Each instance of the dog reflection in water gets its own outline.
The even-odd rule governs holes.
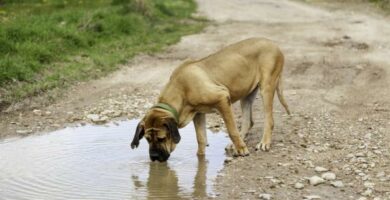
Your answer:
[[[176,174],[175,170],[170,168],[167,162],[162,163],[158,162],[150,162],[149,170],[149,174],[146,185],[139,180],[137,176],[132,176],[133,182],[136,190],[142,190],[145,186],[148,193],[147,195],[147,199],[183,199],[183,197],[189,197],[197,199],[207,197],[207,187],[206,183],[207,161],[203,156],[198,156],[198,166],[196,174],[194,178],[192,191],[191,194],[187,194],[180,188],[179,183],[179,179]]]

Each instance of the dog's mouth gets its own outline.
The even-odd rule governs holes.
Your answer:
[[[170,154],[169,153],[160,151],[161,152],[155,151],[150,151],[149,153],[151,161],[156,161],[163,162],[167,161],[170,156]]]

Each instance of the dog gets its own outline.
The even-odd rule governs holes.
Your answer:
[[[198,147],[197,155],[204,155],[207,143],[206,130],[206,119],[205,114],[217,110],[224,120],[228,134],[233,144],[235,156],[246,156],[250,154],[243,139],[253,125],[252,114],[252,105],[259,90],[263,100],[265,116],[264,125],[264,132],[261,140],[256,146],[256,150],[260,149],[266,151],[270,150],[272,131],[274,126],[273,113],[273,101],[276,90],[279,100],[289,115],[290,113],[288,106],[283,96],[281,85],[282,83],[281,76],[284,63],[284,56],[278,46],[268,39],[262,38],[250,38],[230,45],[215,53],[199,60],[193,61],[186,61],[173,71],[169,81],[158,98],[158,103],[149,109],[138,125],[131,145],[132,149],[138,147],[140,138],[145,138],[149,144],[149,155],[151,160],[166,161],[181,139],[178,129],[184,127],[193,119],[196,132]],[[242,122],[241,131],[239,132],[236,125],[232,108],[232,104],[240,99],[242,111]]]

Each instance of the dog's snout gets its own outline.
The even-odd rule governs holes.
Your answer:
[[[153,153],[151,150],[150,155],[150,159],[153,161],[158,160],[159,156],[159,154],[158,153],[153,151]]]
[[[150,150],[149,155],[150,155],[150,159],[153,161],[158,160],[159,162],[163,162],[167,161],[170,155],[169,153],[156,151],[157,150]]]

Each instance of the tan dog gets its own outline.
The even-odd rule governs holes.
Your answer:
[[[180,139],[178,128],[185,127],[192,119],[195,126],[198,144],[198,155],[203,155],[207,144],[205,114],[211,112],[216,109],[221,115],[226,125],[228,133],[235,147],[235,155],[246,156],[249,152],[243,140],[246,134],[253,125],[252,114],[252,104],[259,89],[263,99],[265,116],[264,125],[264,132],[261,142],[257,144],[256,149],[269,150],[271,142],[271,137],[274,124],[273,117],[273,101],[276,90],[280,101],[288,113],[290,112],[282,94],[281,85],[281,77],[284,61],[284,57],[279,48],[269,40],[260,38],[251,38],[228,46],[218,52],[200,60],[186,62],[177,68],[172,74],[168,83],[163,90],[158,100],[159,104],[151,108],[138,125],[131,147],[137,147],[141,138],[145,137],[149,144],[149,153],[152,160],[166,161]],[[241,104],[243,120],[240,134],[237,128],[231,104],[239,100]]]

